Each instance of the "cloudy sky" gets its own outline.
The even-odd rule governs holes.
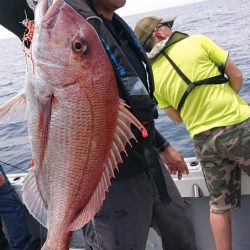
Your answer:
[[[125,6],[119,10],[117,12],[122,16],[130,15],[138,13],[148,12],[150,11],[162,9],[175,6],[186,4],[194,2],[201,1],[202,0],[127,0]]]
[[[193,2],[199,1],[201,0],[127,0],[126,4],[124,7],[117,11],[121,16],[133,15],[133,14],[146,12],[154,10],[162,9],[170,7],[176,6]],[[0,38],[4,38],[9,37],[14,35],[0,25]]]

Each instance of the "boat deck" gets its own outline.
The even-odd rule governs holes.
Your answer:
[[[190,210],[191,216],[194,222],[195,229],[198,249],[205,250],[215,250],[214,241],[213,243],[209,222],[209,203],[208,190],[207,190],[200,164],[196,160],[195,158],[187,158],[186,161],[188,165],[190,173],[188,176],[184,175],[183,179],[180,181],[173,177],[175,183],[183,198],[187,201],[188,209]],[[241,198],[241,208],[232,212],[233,238],[233,249],[242,250],[249,250],[250,248],[249,226],[250,216],[250,186],[249,177],[242,171],[241,180],[242,185],[241,190],[242,197]],[[27,211],[28,224],[32,233],[32,240],[43,238],[46,238],[46,231],[41,226]],[[81,229],[73,233],[70,245],[70,250],[84,250],[84,241]],[[162,249],[161,240],[153,230],[150,230],[150,232],[145,250],[158,250]],[[18,194],[22,201],[22,184],[26,174],[10,174],[8,177]],[[41,246],[37,243],[37,247],[31,250],[40,250]],[[1,250],[8,250],[6,249],[0,249]]]
[[[150,229],[150,231],[147,243],[146,248],[145,250],[158,250],[162,249],[161,245],[161,241],[160,238],[153,229]],[[70,250],[84,250],[84,241],[81,230],[77,230],[79,231],[75,231],[72,238],[70,246]]]

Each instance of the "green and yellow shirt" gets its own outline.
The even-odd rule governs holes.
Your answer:
[[[238,123],[243,121],[250,117],[250,108],[246,102],[227,84],[210,84],[198,86],[189,94],[181,110],[181,116],[184,123],[192,138],[194,135],[212,128],[226,126]],[[193,35],[171,45],[165,50],[168,55],[181,70],[192,82],[204,79],[221,74],[217,65],[225,64],[229,54],[204,35]],[[174,107],[176,110],[179,102],[187,87],[187,85],[177,73],[167,59],[160,53],[153,61],[152,66],[155,83],[155,90],[154,94],[158,102],[160,108]]]

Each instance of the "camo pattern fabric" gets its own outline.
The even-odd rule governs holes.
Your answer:
[[[250,118],[245,121],[231,126],[216,128],[206,131],[194,136],[193,143],[195,150],[197,159],[201,164],[208,190],[210,194],[210,211],[214,213],[222,213],[230,210],[234,208],[240,207],[241,187],[241,169],[250,176]]]

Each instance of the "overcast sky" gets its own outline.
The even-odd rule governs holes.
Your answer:
[[[121,16],[134,15],[132,14],[147,12],[166,8],[176,6],[194,2],[201,1],[202,0],[127,0],[125,6],[117,11]]]
[[[201,0],[127,0],[126,4],[124,7],[117,11],[121,16],[134,15],[132,14],[147,12],[149,11],[162,9],[175,6],[189,3],[199,1]],[[14,35],[0,25],[0,38],[4,38],[9,37]],[[4,0],[7,1],[9,0]]]

